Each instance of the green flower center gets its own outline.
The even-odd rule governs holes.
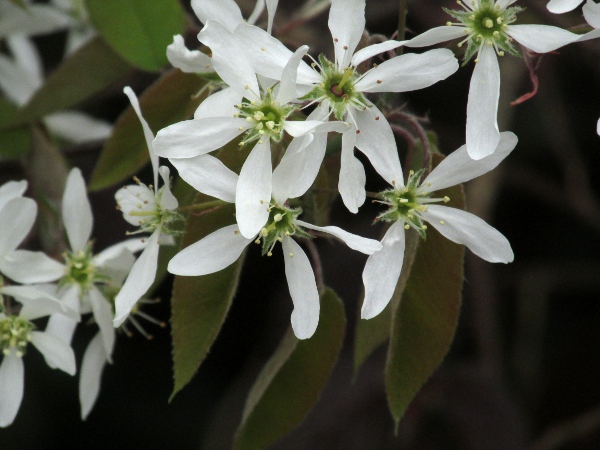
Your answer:
[[[34,325],[29,321],[17,316],[9,316],[4,319],[0,320],[0,348],[5,356],[11,352],[11,348],[15,348],[17,357],[22,357],[25,353],[27,344],[31,339],[31,332],[34,328]]]
[[[277,242],[282,242],[283,238],[295,235],[307,238],[312,238],[312,236],[302,230],[295,222],[296,217],[302,213],[302,208],[290,208],[278,204],[274,201],[272,201],[269,208],[269,217],[266,224],[261,230],[258,237],[255,242],[260,245],[262,240],[262,255],[272,256],[272,250]]]
[[[91,249],[91,244],[88,244],[85,250],[81,250],[74,252],[65,252],[64,255],[66,268],[66,272],[64,276],[59,282],[59,286],[63,287],[74,284],[79,284],[82,294],[86,292],[91,288],[93,284],[98,282],[103,283],[109,279],[98,271],[93,263],[93,255]]]

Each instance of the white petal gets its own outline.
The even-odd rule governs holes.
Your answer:
[[[436,167],[432,171],[421,184],[428,192],[432,192],[462,183],[478,177],[494,169],[505,158],[509,155],[516,146],[518,139],[512,132],[501,132],[498,146],[492,154],[484,158],[477,160],[473,160],[468,154],[465,145],[454,151],[447,157]]]
[[[167,46],[166,54],[168,59],[172,66],[177,68],[186,73],[207,73],[214,72],[214,68],[212,66],[212,62],[210,57],[198,50],[190,51],[185,45],[183,37],[180,35],[175,35],[173,38],[173,43]]]
[[[266,3],[268,15],[268,20],[267,31],[270,35],[272,32],[272,28],[274,17],[278,4],[278,0],[266,0]]]
[[[597,124],[597,134],[599,134],[600,136],[600,119]]]
[[[538,53],[545,53],[553,51],[565,45],[569,44],[578,40],[581,36],[557,27],[544,25],[510,25],[507,29],[507,34],[524,46]]]
[[[81,367],[79,385],[79,396],[81,407],[81,414],[82,420],[85,420],[93,407],[97,399],[99,393],[102,373],[107,361],[103,346],[102,335],[99,332],[90,342],[85,352]]]
[[[382,250],[375,253],[368,258],[363,272],[362,277],[365,287],[365,297],[361,312],[361,318],[367,319],[373,318],[383,311],[392,297],[395,289],[402,269],[405,246],[405,233],[402,221],[397,221],[389,228],[381,242],[383,246]]]
[[[128,185],[118,190],[115,194],[115,199],[123,215],[123,218],[129,223],[135,226],[140,226],[145,217],[135,214],[143,211],[149,213],[155,211],[157,207],[156,202],[155,192],[146,185],[135,185]]]
[[[588,0],[582,9],[583,14],[586,20],[592,27],[596,28],[600,28],[600,3],[596,3],[592,0]]]
[[[5,38],[16,33],[23,33],[29,35],[45,34],[67,28],[71,20],[68,14],[47,5],[29,5],[25,8],[16,5],[9,2],[4,2],[0,16],[0,39]]]
[[[355,88],[362,92],[405,92],[425,88],[437,82],[445,79],[457,71],[459,66],[457,60],[452,52],[446,49],[434,49],[421,54],[405,54],[391,59],[370,70],[356,83]]]
[[[326,150],[326,135],[315,135],[309,134],[303,137],[294,139],[291,143],[279,164],[273,172],[273,184],[272,193],[273,197],[278,203],[283,204],[289,198],[295,198],[305,193],[315,180]],[[316,139],[318,141],[316,145],[312,145]],[[300,151],[295,151],[297,147],[301,147]]]
[[[402,170],[398,154],[395,138],[390,125],[382,112],[375,105],[371,105],[365,111],[357,110],[354,114],[357,126],[360,133],[356,135],[356,147],[368,157],[375,170],[392,186],[395,182],[402,183],[403,179]]]
[[[22,180],[20,181],[11,181],[7,182],[0,187],[0,210],[11,200],[15,198],[20,197],[25,193],[28,184],[26,180]]]
[[[346,231],[338,227],[332,226],[321,227],[307,223],[303,221],[297,220],[296,223],[302,227],[324,232],[332,235],[338,238],[348,245],[351,249],[356,250],[362,253],[370,255],[382,249],[382,244],[378,241],[371,239],[362,237]]]
[[[252,126],[245,119],[230,117],[216,117],[203,119],[182,121],[160,130],[157,134],[153,144],[153,151],[159,156],[170,158],[188,158],[208,153],[222,147]]]
[[[353,53],[361,38],[365,28],[365,0],[333,0],[329,16],[328,25],[334,42],[335,58],[338,68],[343,69],[349,66]]]
[[[109,137],[112,131],[111,124],[103,120],[97,119],[87,114],[76,111],[64,111],[59,113],[55,113],[44,116],[43,121],[53,135],[74,143],[80,143],[97,140],[103,140]]]
[[[405,42],[404,45],[408,47],[424,47],[433,45],[455,39],[465,36],[464,27],[452,26],[442,26],[440,27],[433,28]]]
[[[76,327],[78,322],[68,317],[61,313],[57,313],[50,316],[45,332],[62,339],[65,343],[70,344]],[[76,285],[72,285],[59,291],[58,295],[64,305],[68,308],[79,312],[81,308],[79,296],[79,287]],[[49,364],[51,368],[56,368],[56,367]]]
[[[296,84],[298,68],[301,61],[308,50],[308,46],[305,45],[298,48],[291,57],[285,66],[282,73],[278,92],[276,98],[277,102],[282,105],[286,104],[296,99]]]
[[[270,143],[268,138],[256,144],[241,169],[236,189],[235,205],[236,209],[236,218],[241,234],[248,239],[253,238],[265,224],[269,215],[268,207],[271,199],[272,183],[272,173]]]
[[[351,60],[351,64],[354,68],[365,61],[374,56],[394,49],[399,47],[403,45],[405,41],[401,41],[389,40],[387,41],[371,45],[360,50],[354,54]]]
[[[253,66],[252,62],[244,50],[244,46],[235,35],[230,32],[221,24],[212,20],[209,20],[198,36],[199,41],[211,48],[212,54],[212,63],[215,70],[219,75],[223,81],[240,94],[252,100],[259,96],[259,86]]]
[[[49,366],[53,368],[55,367],[73,376],[76,372],[75,357],[72,348],[64,341],[50,334],[36,331],[31,331],[31,342],[43,355],[46,361],[50,361]]]
[[[245,248],[253,240],[242,237],[238,225],[231,225],[220,229],[208,235],[201,240],[189,246],[182,250],[169,262],[168,271],[176,275],[192,276],[205,275],[219,271],[227,267],[237,260]]]
[[[550,0],[547,5],[547,9],[551,12],[557,14],[562,14],[571,11],[581,4],[584,0]]]
[[[0,292],[4,295],[13,296],[22,306],[19,316],[30,321],[42,317],[57,313],[62,314],[76,321],[81,320],[78,311],[70,308],[63,302],[56,298],[55,292],[49,293],[46,288],[39,285],[33,286],[5,286],[0,288]]]
[[[465,245],[475,254],[489,262],[500,262],[507,263],[513,261],[514,255],[509,242],[499,231],[489,225],[485,221],[470,213],[454,208],[436,205],[430,205],[426,212],[422,213],[423,218],[436,228],[443,236],[456,243]]]
[[[518,0],[496,0],[496,4],[495,5],[497,8],[504,9],[516,2]]]
[[[199,105],[194,114],[194,119],[201,119],[215,117],[232,117],[240,111],[234,106],[241,103],[242,99],[241,95],[231,88],[226,88],[209,96]]]
[[[10,51],[16,64],[26,70],[26,71],[36,82],[40,87],[43,82],[43,65],[40,54],[31,39],[21,33],[7,37],[6,44]]]
[[[590,40],[600,38],[600,27],[582,35],[581,36],[578,40],[578,42],[581,42]]]
[[[9,58],[0,53],[0,90],[2,90],[8,99],[20,106],[24,105],[28,101],[39,86],[38,82],[29,75],[25,69],[19,66]]]
[[[234,0],[192,0],[191,5],[200,22],[206,24],[208,20],[214,20],[225,26],[227,30],[232,31],[240,24],[243,23],[243,18],[240,10]]]
[[[95,266],[100,267],[104,270],[112,266],[117,267],[124,266],[124,263],[120,261],[123,257],[123,254],[131,253],[132,254],[140,251],[145,248],[146,244],[144,238],[132,238],[110,246],[95,255],[92,260]],[[133,263],[128,267],[130,268]]]
[[[366,176],[364,168],[360,162],[354,155],[354,148],[356,140],[356,135],[355,131],[350,131],[342,134],[342,142],[341,163],[338,186],[338,190],[345,205],[351,213],[357,213],[360,206],[364,203],[366,196],[365,186],[366,180]]]
[[[170,187],[170,169],[166,166],[160,166],[159,169],[159,174],[163,181],[162,196],[161,194],[160,203],[161,209],[166,210],[175,210],[178,206],[178,201],[172,193]]]
[[[497,148],[500,138],[497,121],[497,115],[500,87],[500,71],[494,48],[484,45],[479,55],[479,60],[476,64],[471,78],[467,110],[466,145],[469,156],[474,159],[480,159],[489,155]]]
[[[350,126],[348,123],[336,121],[329,121],[311,120],[307,118],[305,121],[286,121],[283,126],[283,127],[287,133],[294,137],[302,136],[310,132],[319,133],[335,132],[342,133],[349,130]]]
[[[148,240],[146,247],[134,264],[124,284],[115,299],[115,317],[113,320],[113,327],[119,327],[126,320],[132,309],[140,298],[146,293],[154,281],[156,276],[159,248],[158,240],[160,235],[160,230],[155,230]]]
[[[8,355],[4,356],[0,368],[0,427],[7,427],[13,422],[18,412],[22,400],[24,388],[24,367],[22,359],[12,352]]]
[[[91,207],[87,195],[86,186],[80,170],[74,167],[70,172],[68,176],[62,202],[62,217],[71,248],[75,252],[84,249],[91,235],[93,223],[93,219]]]
[[[197,190],[203,193],[231,203],[235,202],[235,192],[238,179],[238,175],[229,169],[218,159],[210,155],[201,155],[196,157],[183,159],[173,158],[169,160],[177,170],[181,178]]]
[[[255,6],[255,7],[250,16],[248,17],[247,22],[250,24],[254,25],[264,10],[265,6],[265,0],[257,0]]]
[[[11,200],[2,208],[0,216],[0,256],[4,261],[1,262],[3,267],[10,263],[10,259],[7,259],[8,255],[20,244],[30,231],[34,223],[37,211],[37,205],[32,199],[26,198],[18,197]]]
[[[284,253],[285,271],[286,276],[291,297],[294,305],[294,309],[291,316],[291,322],[294,333],[298,339],[307,339],[311,337],[316,330],[318,324],[320,307],[319,298],[314,275],[311,265],[305,253],[297,243],[291,238],[284,238],[282,242],[282,248]]]
[[[43,253],[23,250],[16,250],[8,254],[6,259],[0,260],[0,272],[17,282],[26,284],[35,283],[41,283],[54,281],[60,278],[64,275],[65,271],[64,265],[52,259]]]
[[[158,164],[158,156],[153,151],[153,145],[154,135],[147,122],[143,117],[137,96],[129,86],[127,86],[122,90],[127,96],[142,126],[144,135],[149,153],[153,171],[153,178],[154,186],[157,186],[158,180],[157,176]]]
[[[113,327],[113,313],[110,305],[108,301],[100,292],[96,287],[92,287],[89,293],[89,298],[94,318],[100,329],[102,336],[103,344],[105,351],[106,358],[110,363],[115,339],[115,331]]]

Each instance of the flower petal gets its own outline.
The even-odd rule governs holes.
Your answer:
[[[100,329],[102,336],[103,344],[107,360],[111,363],[111,357],[114,345],[115,337],[115,331],[113,327],[113,314],[110,303],[94,285],[89,292],[89,298],[94,318]]]
[[[19,181],[11,181],[7,182],[0,187],[0,210],[11,200],[15,198],[20,197],[24,194],[27,188],[28,184],[26,180]]]
[[[454,208],[436,205],[430,205],[426,211],[422,213],[422,217],[438,230],[443,236],[456,243],[465,245],[475,254],[487,261],[508,263],[513,261],[514,255],[509,242],[500,232],[473,214]]]
[[[44,77],[43,72],[43,65],[40,53],[39,52],[31,39],[24,34],[20,33],[6,37],[6,44],[12,55],[16,65],[24,69],[39,87],[43,82]]]
[[[596,28],[600,28],[600,3],[596,3],[592,0],[588,0],[582,9],[583,14],[586,20],[592,27]]]
[[[35,252],[24,250],[16,250],[9,253],[6,258],[0,260],[0,272],[15,281],[26,284],[47,282],[54,281],[62,277],[65,271],[64,265],[52,259],[42,252]]]
[[[169,126],[159,131],[153,143],[153,151],[159,156],[170,158],[188,158],[208,153],[220,148],[252,126],[245,119],[230,117],[216,117],[194,120],[186,120]]]
[[[516,146],[518,139],[512,132],[501,132],[498,146],[492,154],[484,158],[477,160],[473,160],[468,154],[465,145],[454,151],[448,156],[436,167],[432,171],[421,184],[428,192],[432,192],[462,183],[478,177],[492,170],[511,153]]]
[[[551,12],[555,14],[562,14],[571,11],[581,4],[584,0],[550,0],[547,5],[547,9]]]
[[[11,200],[2,208],[0,216],[0,259],[3,259],[2,266],[8,266],[10,262],[9,256],[12,252],[25,238],[34,224],[37,211],[37,205],[33,199],[18,197]]]
[[[6,427],[12,424],[17,414],[23,397],[24,387],[24,365],[22,359],[12,352],[7,355],[5,355],[0,366],[0,427]]]
[[[367,46],[356,52],[353,56],[351,60],[351,66],[356,67],[363,62],[369,59],[374,56],[394,49],[399,47],[403,45],[405,41],[401,41],[389,40],[387,41]]]
[[[79,396],[81,407],[81,414],[82,420],[85,420],[91,411],[97,399],[99,393],[102,373],[107,361],[103,345],[102,334],[98,332],[90,342],[84,354],[80,372],[79,389]]]
[[[494,48],[484,45],[480,53],[471,78],[467,110],[466,145],[469,156],[474,159],[480,159],[492,154],[497,147],[500,139],[497,121],[497,115],[500,86],[500,71]]]
[[[364,168],[360,162],[354,155],[354,148],[356,140],[356,132],[352,130],[342,134],[341,164],[338,185],[338,190],[345,205],[351,213],[357,213],[359,208],[364,202],[366,198],[365,184],[366,182],[366,176]]]
[[[404,45],[408,47],[424,47],[433,45],[455,39],[460,38],[465,36],[464,27],[450,26],[445,25],[440,27],[433,28],[409,40],[404,42]]]
[[[178,201],[172,193],[170,187],[170,169],[166,166],[161,166],[158,170],[163,182],[162,194],[160,200],[160,205],[161,209],[166,210],[175,210],[178,206]]]
[[[115,316],[113,320],[113,326],[118,327],[127,319],[132,309],[140,298],[146,293],[154,281],[156,275],[158,258],[159,246],[158,240],[160,236],[160,229],[156,229],[148,240],[146,247],[134,264],[125,282],[115,298]]]
[[[365,28],[365,0],[333,0],[329,16],[328,25],[334,42],[335,60],[338,68],[343,69],[349,66],[353,53],[361,38]]]
[[[265,224],[269,215],[268,206],[271,200],[272,184],[272,173],[270,143],[268,138],[263,141],[259,141],[249,155],[241,169],[236,189],[235,205],[236,209],[236,218],[241,234],[248,239],[253,238]]]
[[[167,46],[166,54],[169,61],[173,67],[177,68],[186,73],[207,73],[214,72],[214,68],[212,66],[212,58],[198,50],[189,50],[185,45],[183,37],[180,35],[175,35],[173,38],[173,43]]]
[[[74,143],[80,143],[98,140],[103,140],[109,137],[112,131],[112,125],[106,121],[95,118],[87,114],[77,111],[62,111],[44,116],[43,121],[53,135]]]
[[[284,105],[296,99],[296,84],[298,68],[301,61],[308,50],[308,46],[303,45],[295,51],[285,66],[281,76],[281,81],[279,85],[279,89],[277,93],[276,100],[279,104]]]
[[[524,46],[533,51],[539,53],[547,53],[578,40],[581,36],[557,27],[544,25],[509,25],[506,31],[508,35]]]
[[[253,240],[243,237],[240,232],[237,223],[220,229],[208,235],[201,240],[183,249],[174,257],[170,261],[168,267],[168,271],[176,275],[191,276],[205,275],[219,271],[227,267],[237,260],[245,248]]]
[[[43,355],[49,366],[54,368],[55,367],[71,375],[76,374],[76,369],[75,358],[73,350],[68,344],[61,339],[45,332],[33,331],[31,333],[31,342]]]
[[[194,114],[194,119],[201,119],[215,117],[233,117],[240,111],[234,106],[241,103],[242,99],[241,95],[231,88],[225,88],[208,96],[197,108]]]
[[[76,327],[78,322],[68,317],[61,313],[51,314],[45,332],[62,339],[65,343],[70,344]],[[62,303],[68,308],[78,312],[81,310],[81,306],[79,298],[79,287],[76,285],[71,285],[59,291],[57,295],[61,300]],[[56,367],[49,364],[53,368],[57,368]]]
[[[74,167],[70,172],[68,176],[62,202],[62,215],[63,221],[72,251],[76,252],[84,249],[91,235],[93,223],[93,219],[91,207],[87,196],[86,185],[80,170]]]
[[[244,23],[241,11],[234,0],[192,0],[191,4],[192,8],[199,19],[201,23],[207,24],[207,20],[213,20],[218,22],[232,32],[239,24]]]
[[[327,233],[332,235],[338,238],[348,245],[351,249],[356,250],[362,253],[370,255],[382,249],[382,244],[378,241],[353,234],[346,231],[338,227],[332,226],[321,227],[304,222],[296,219],[296,223],[302,227]]]
[[[319,295],[316,285],[315,276],[308,258],[305,253],[297,243],[291,238],[284,238],[282,242],[282,247],[284,254],[285,272],[291,297],[294,305],[294,309],[291,316],[291,322],[294,333],[298,339],[309,339],[314,333],[318,325],[320,308]]]
[[[157,206],[154,190],[143,184],[135,185],[128,185],[118,190],[115,194],[115,199],[122,214],[124,219],[129,223],[135,226],[140,226],[146,217],[136,214],[140,212],[150,213],[156,210]]]
[[[272,28],[273,24],[274,16],[275,15],[279,0],[266,0],[267,11],[268,13],[268,18],[267,31],[270,35],[272,32]]]
[[[183,159],[173,158],[169,160],[177,170],[181,178],[194,188],[200,192],[231,203],[235,202],[235,195],[238,175],[225,166],[220,160],[210,155],[201,155],[196,157]]]
[[[439,81],[443,80],[457,71],[459,66],[454,54],[449,49],[434,49],[421,54],[405,54],[391,59],[370,70],[356,83],[355,88],[362,92],[405,92],[428,87]]]
[[[375,253],[368,258],[362,275],[365,288],[365,296],[361,312],[361,318],[366,319],[372,318],[380,314],[387,305],[392,297],[395,289],[402,269],[405,246],[405,231],[403,227],[403,221],[397,221],[391,225],[381,242],[383,246],[382,250]]]
[[[28,4],[24,7],[18,5],[10,2],[3,2],[0,15],[0,39],[16,34],[22,34],[33,35],[50,33],[60,30],[65,29],[69,26],[71,19],[68,14],[48,5],[42,5],[38,4],[32,5]]]
[[[33,286],[5,286],[0,288],[0,292],[4,295],[12,296],[22,305],[19,316],[27,320],[33,320],[53,314],[62,314],[76,321],[80,321],[80,315],[77,311],[68,307],[65,303],[60,301],[55,297],[54,292],[48,292],[45,287],[38,285]]]
[[[582,35],[581,36],[578,40],[578,42],[581,42],[590,40],[600,38],[600,27]]]

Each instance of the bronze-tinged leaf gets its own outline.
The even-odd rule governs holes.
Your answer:
[[[335,293],[327,288],[321,298],[321,308],[319,325],[314,335],[308,340],[298,340],[290,328],[271,358],[263,368],[249,394],[243,414],[242,422],[235,436],[234,448],[238,450],[267,448],[299,425],[316,403],[336,363],[344,338],[346,322],[343,305]]]

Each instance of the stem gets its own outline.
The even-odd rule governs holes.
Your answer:
[[[406,19],[408,10],[407,5],[407,0],[400,0],[399,4],[398,29],[396,39],[400,41],[404,40],[406,28]],[[403,46],[396,48],[396,55],[401,55],[403,52]]]
[[[228,203],[221,200],[216,200],[202,203],[179,207],[177,210],[181,212],[192,211],[196,212],[199,211],[204,211],[213,208],[217,208],[225,205]]]

